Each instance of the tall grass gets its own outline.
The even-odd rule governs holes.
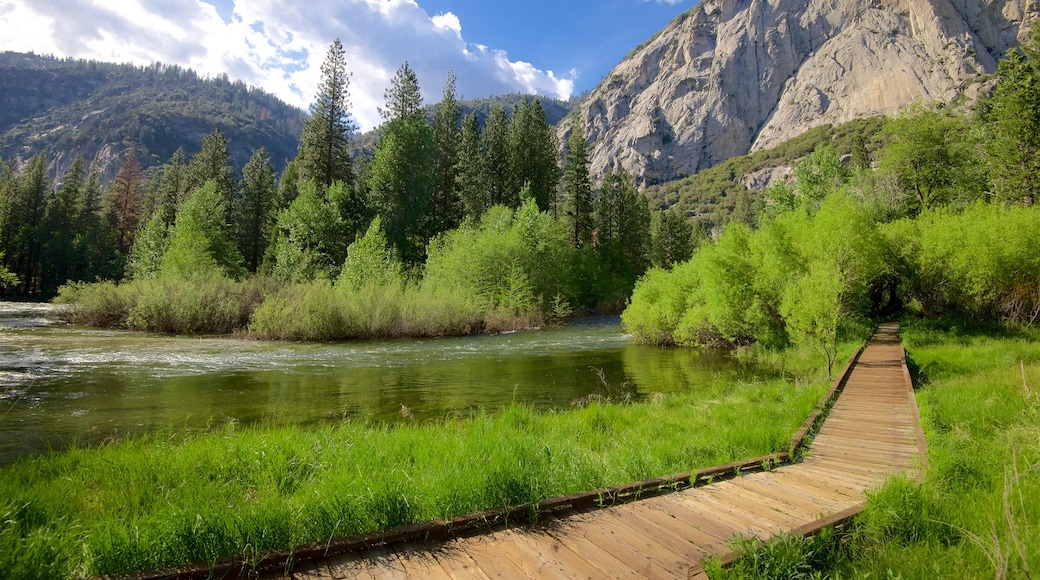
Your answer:
[[[349,422],[313,428],[273,426],[243,428],[233,425],[205,435],[156,434],[94,448],[75,448],[67,452],[28,459],[0,470],[0,576],[8,578],[55,578],[112,573],[202,560],[327,539],[436,518],[507,506],[781,451],[821,395],[824,385],[795,389],[785,380],[718,385],[692,393],[654,397],[644,403],[623,405],[596,404],[560,413],[540,413],[519,404],[494,415],[391,427]]]
[[[917,396],[929,445],[928,467],[923,482],[895,478],[869,497],[868,507],[844,533],[802,542],[785,537],[765,546],[750,544],[743,558],[730,570],[714,570],[713,578],[763,578],[762,562],[800,562],[802,577],[927,578],[1034,578],[1040,568],[1040,330],[977,328],[948,320],[930,323],[916,322],[904,327],[903,335],[919,389]]]
[[[156,332],[186,334],[228,334],[245,328],[254,310],[276,286],[271,278],[256,277],[238,281],[219,275],[188,277],[165,276],[122,283],[102,282],[92,284],[76,283],[61,287],[56,303],[65,304],[62,315],[66,320],[75,324],[114,328],[124,328]]]

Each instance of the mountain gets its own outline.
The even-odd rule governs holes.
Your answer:
[[[227,138],[234,165],[242,168],[254,151],[265,146],[278,168],[296,156],[304,112],[261,90],[226,77],[204,78],[187,68],[158,64],[144,67],[7,52],[1,52],[0,65],[0,157],[20,163],[42,151],[48,151],[51,175],[59,179],[77,154],[96,162],[104,182],[113,177],[125,149],[134,147],[144,167],[167,162],[176,149],[183,146],[188,156],[200,149],[202,137],[219,128]]]
[[[914,101],[949,101],[984,89],[983,80],[996,70],[998,60],[1023,39],[1039,8],[1030,0],[703,0],[626,57],[576,109],[590,143],[592,171],[597,174],[621,165],[649,185],[692,174],[730,158],[776,145],[813,127],[896,112]],[[573,126],[574,116],[560,124],[561,144]]]

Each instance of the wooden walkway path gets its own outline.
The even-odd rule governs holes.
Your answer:
[[[583,511],[567,510],[548,515],[536,526],[512,528],[435,543],[412,542],[298,565],[292,579],[387,578],[650,578],[704,577],[699,562],[708,555],[726,553],[734,536],[741,534],[764,538],[785,531],[813,530],[859,510],[865,500],[864,491],[901,470],[915,475],[925,457],[924,441],[897,324],[886,324],[880,328],[852,367],[844,387],[802,462],[607,508]]]

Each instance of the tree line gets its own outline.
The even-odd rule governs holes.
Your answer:
[[[432,119],[425,117],[419,82],[407,62],[399,68],[385,92],[377,143],[371,156],[353,153],[350,138],[356,131],[350,111],[349,74],[342,44],[333,42],[322,66],[322,81],[301,132],[298,155],[278,175],[266,150],[258,149],[239,173],[232,163],[228,140],[218,128],[203,139],[200,151],[189,158],[181,148],[166,163],[145,173],[132,149],[128,150],[113,181],[104,186],[84,159],[76,159],[55,190],[50,185],[45,154],[37,155],[19,169],[5,161],[0,172],[0,244],[7,296],[47,299],[66,287],[64,301],[77,301],[90,282],[115,281],[128,292],[151,280],[223,277],[230,281],[265,279],[248,312],[278,289],[310,284],[335,283],[350,274],[351,246],[360,253],[375,240],[382,240],[401,284],[421,284],[432,256],[447,280],[443,264],[451,262],[462,280],[464,268],[495,267],[515,275],[499,281],[536,292],[518,301],[544,314],[570,312],[577,308],[620,308],[636,280],[653,262],[665,267],[689,254],[691,229],[681,216],[652,217],[650,207],[630,175],[620,171],[606,174],[598,187],[589,172],[587,142],[579,130],[572,133],[563,151],[538,99],[525,99],[509,114],[497,103],[483,124],[475,113],[463,117],[450,73]],[[517,232],[522,243],[507,247],[488,243],[489,232],[522,226],[543,232],[538,239]],[[481,283],[467,290],[480,295],[485,312],[509,301],[483,300],[510,292]],[[444,257],[445,247],[463,256],[463,243],[483,244],[485,252],[506,252],[499,256]],[[549,265],[530,258],[536,255],[554,255],[565,261]],[[122,315],[108,318],[129,325],[132,307],[124,304]]]

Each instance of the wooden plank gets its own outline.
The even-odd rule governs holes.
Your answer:
[[[836,498],[829,493],[797,488],[779,481],[777,477],[765,478],[754,478],[748,477],[739,479],[739,485],[746,486],[750,490],[796,506],[803,510],[807,515],[807,519],[815,519],[833,511],[843,509],[847,502],[846,497]]]
[[[729,480],[717,486],[713,486],[709,491],[709,496],[718,501],[733,506],[737,509],[770,523],[776,528],[785,529],[798,525],[806,519],[805,515],[785,504],[780,503],[735,485]]]
[[[587,560],[580,552],[576,552],[558,539],[542,531],[520,533],[515,536],[516,541],[528,544],[532,550],[536,551],[544,558],[553,563],[557,572],[571,578],[584,578],[589,579],[602,577],[603,571]]]
[[[773,524],[761,520],[731,506],[719,505],[719,503],[706,495],[686,495],[680,499],[689,507],[696,510],[700,510],[705,518],[713,518],[733,529],[738,533],[746,536],[751,535],[761,537],[769,537],[773,532]]]
[[[663,526],[674,527],[675,531],[679,536],[695,545],[707,548],[718,545],[723,546],[727,545],[733,536],[733,530],[715,525],[705,526],[701,524],[702,514],[691,511],[676,501],[671,501],[667,505],[657,506],[650,506],[645,502],[632,503],[630,508],[645,518],[658,523]]]
[[[675,535],[669,530],[636,515],[629,510],[605,510],[603,524],[617,531],[620,537],[629,544],[642,549],[656,561],[661,563],[663,569],[682,575],[692,562],[699,561],[700,551],[693,551],[690,543]]]
[[[808,501],[804,501],[801,497],[789,492],[783,493],[767,486],[761,486],[745,478],[738,478],[728,482],[738,489],[741,496],[752,502],[769,507],[769,509],[779,510],[783,513],[789,514],[801,522],[808,521],[820,517],[821,509],[819,505]]]
[[[554,516],[549,516],[544,532],[572,552],[581,554],[584,559],[601,571],[603,577],[626,578],[642,578],[641,574],[624,562],[616,557],[613,553],[585,540],[581,535],[580,530],[569,518],[559,520]]]
[[[504,578],[518,578],[523,577],[523,569],[514,564],[511,559],[502,556],[493,534],[486,536],[476,536],[463,539],[458,541],[458,548],[464,550],[484,575],[491,579]]]

